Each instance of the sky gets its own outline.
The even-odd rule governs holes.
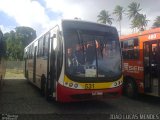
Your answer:
[[[104,10],[109,11],[110,15],[113,11],[116,5],[120,5],[126,9],[129,4],[134,1],[138,3],[140,3],[140,8],[142,8],[141,13],[146,14],[148,20],[149,20],[147,29],[151,28],[152,25],[154,21],[157,16],[160,16],[160,0],[148,0],[0,0],[0,28],[4,34],[5,33],[15,29],[18,26],[25,26],[32,27],[37,32],[37,36],[44,32],[45,31],[60,23],[61,19],[73,19],[76,17],[80,18],[87,21],[97,22],[97,15],[101,12],[99,11]],[[130,22],[126,15],[123,16],[122,25],[122,30],[121,30],[123,35],[132,33],[132,31],[130,27]],[[119,32],[119,24],[114,19],[112,26],[115,26]],[[115,19],[116,19],[114,15],[110,16]]]

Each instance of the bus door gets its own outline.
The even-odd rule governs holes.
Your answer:
[[[35,84],[36,80],[36,57],[37,45],[36,47],[35,45],[34,50],[33,63],[33,81]]]
[[[160,83],[159,80],[160,80],[159,77],[158,73],[160,73],[160,69],[158,68],[159,64],[159,54],[158,41],[156,40],[152,41],[150,41],[144,42],[143,47],[144,45],[143,53],[144,51],[144,85],[145,91],[146,93],[150,93],[157,96],[159,95],[159,88],[158,84]]]
[[[57,62],[57,58],[56,51],[55,47],[56,41],[57,40],[55,35],[54,34],[52,38],[51,36],[50,43],[50,47],[49,60],[48,64],[49,68],[48,67],[49,71],[48,69],[49,73],[49,79],[48,79],[50,83],[49,82],[49,86],[48,86],[50,91],[50,95],[53,95],[54,98],[55,96],[56,87],[55,89],[56,83],[56,78],[57,80],[56,76],[57,70],[56,72],[57,68],[56,70],[57,66],[56,68]]]

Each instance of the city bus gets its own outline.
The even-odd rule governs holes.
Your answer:
[[[122,64],[121,55],[120,44],[118,34],[116,28],[102,24],[79,20],[62,20],[60,25],[57,25],[37,38],[27,46],[26,46],[24,50],[25,55],[25,77],[32,83],[39,88],[44,96],[48,99],[52,98],[56,101],[63,102],[69,102],[89,100],[95,99],[112,98],[116,98],[120,96],[122,92],[122,84],[123,80],[121,64]]]
[[[3,80],[5,75],[6,69],[6,62],[5,55],[6,51],[5,53],[6,50],[6,46],[4,45],[6,45],[4,40],[3,39],[3,34],[0,30],[0,90],[2,88],[3,84]]]
[[[124,84],[123,89],[125,94],[129,97],[136,97],[139,93],[146,94],[154,96],[160,96],[160,28],[154,28],[152,29],[133,34],[122,36],[120,37],[121,45],[123,60],[123,66]]]

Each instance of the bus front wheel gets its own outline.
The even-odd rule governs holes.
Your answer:
[[[132,98],[138,97],[137,96],[137,89],[135,81],[131,79],[127,79],[124,84],[124,88],[122,89],[124,89],[124,93],[127,97]]]

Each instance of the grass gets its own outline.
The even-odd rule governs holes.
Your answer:
[[[6,69],[5,79],[24,79],[24,75],[23,70],[19,69]]]

